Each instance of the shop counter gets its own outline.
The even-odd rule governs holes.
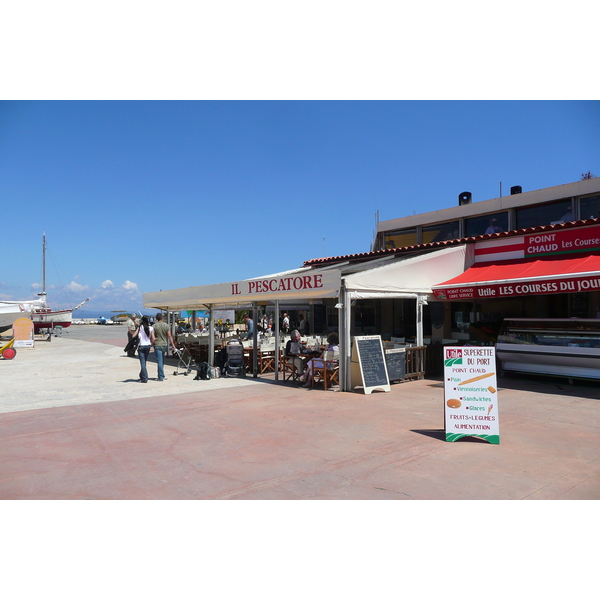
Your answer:
[[[502,371],[510,371],[561,376],[570,378],[600,379],[600,319],[506,319],[497,340],[496,353]]]

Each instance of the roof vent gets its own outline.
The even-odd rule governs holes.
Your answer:
[[[512,186],[510,189],[511,196],[512,195],[518,194],[522,193],[522,187],[520,186]]]
[[[469,192],[463,192],[458,196],[459,204],[460,205],[470,204],[472,201],[472,194]]]

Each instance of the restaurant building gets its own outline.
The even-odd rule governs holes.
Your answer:
[[[457,206],[439,211],[379,223],[373,249],[382,252],[411,241],[419,248],[442,245],[466,244],[469,249],[469,269],[455,278],[441,276],[432,289],[436,300],[445,302],[443,331],[446,338],[478,337],[482,341],[493,342],[503,319],[508,317],[585,318],[600,318],[600,291],[597,284],[600,268],[600,177],[526,193],[517,185],[511,189],[512,195],[475,203],[467,192],[459,195]]]
[[[378,223],[377,232],[370,252],[308,260],[298,269],[248,280],[144,294],[144,306],[170,311],[225,308],[229,307],[271,310],[277,315],[288,307],[305,307],[312,333],[323,334],[336,330],[340,335],[340,389],[351,390],[350,371],[352,340],[355,335],[380,335],[385,339],[425,346],[432,344],[495,344],[502,321],[509,317],[561,317],[600,318],[600,178],[525,193],[516,185],[509,196],[474,203],[468,191],[460,195],[457,207]]]

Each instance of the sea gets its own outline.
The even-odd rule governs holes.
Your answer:
[[[112,314],[110,310],[102,312],[103,311],[88,311],[80,309],[73,312],[73,319],[97,319],[102,317],[107,318],[111,318]],[[145,314],[149,316],[153,316],[157,313],[149,309],[141,310],[141,315]],[[138,316],[140,315],[140,311],[135,311]],[[134,311],[127,311],[129,314]]]

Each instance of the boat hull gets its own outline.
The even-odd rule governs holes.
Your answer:
[[[32,318],[34,325],[34,331],[37,332],[42,329],[49,329],[58,326],[65,328],[70,326],[72,322],[72,311],[70,308],[65,310],[54,311],[36,312],[32,313]]]
[[[31,313],[23,304],[15,303],[10,304],[0,304],[0,334],[12,328],[14,321],[20,318],[30,318]]]

